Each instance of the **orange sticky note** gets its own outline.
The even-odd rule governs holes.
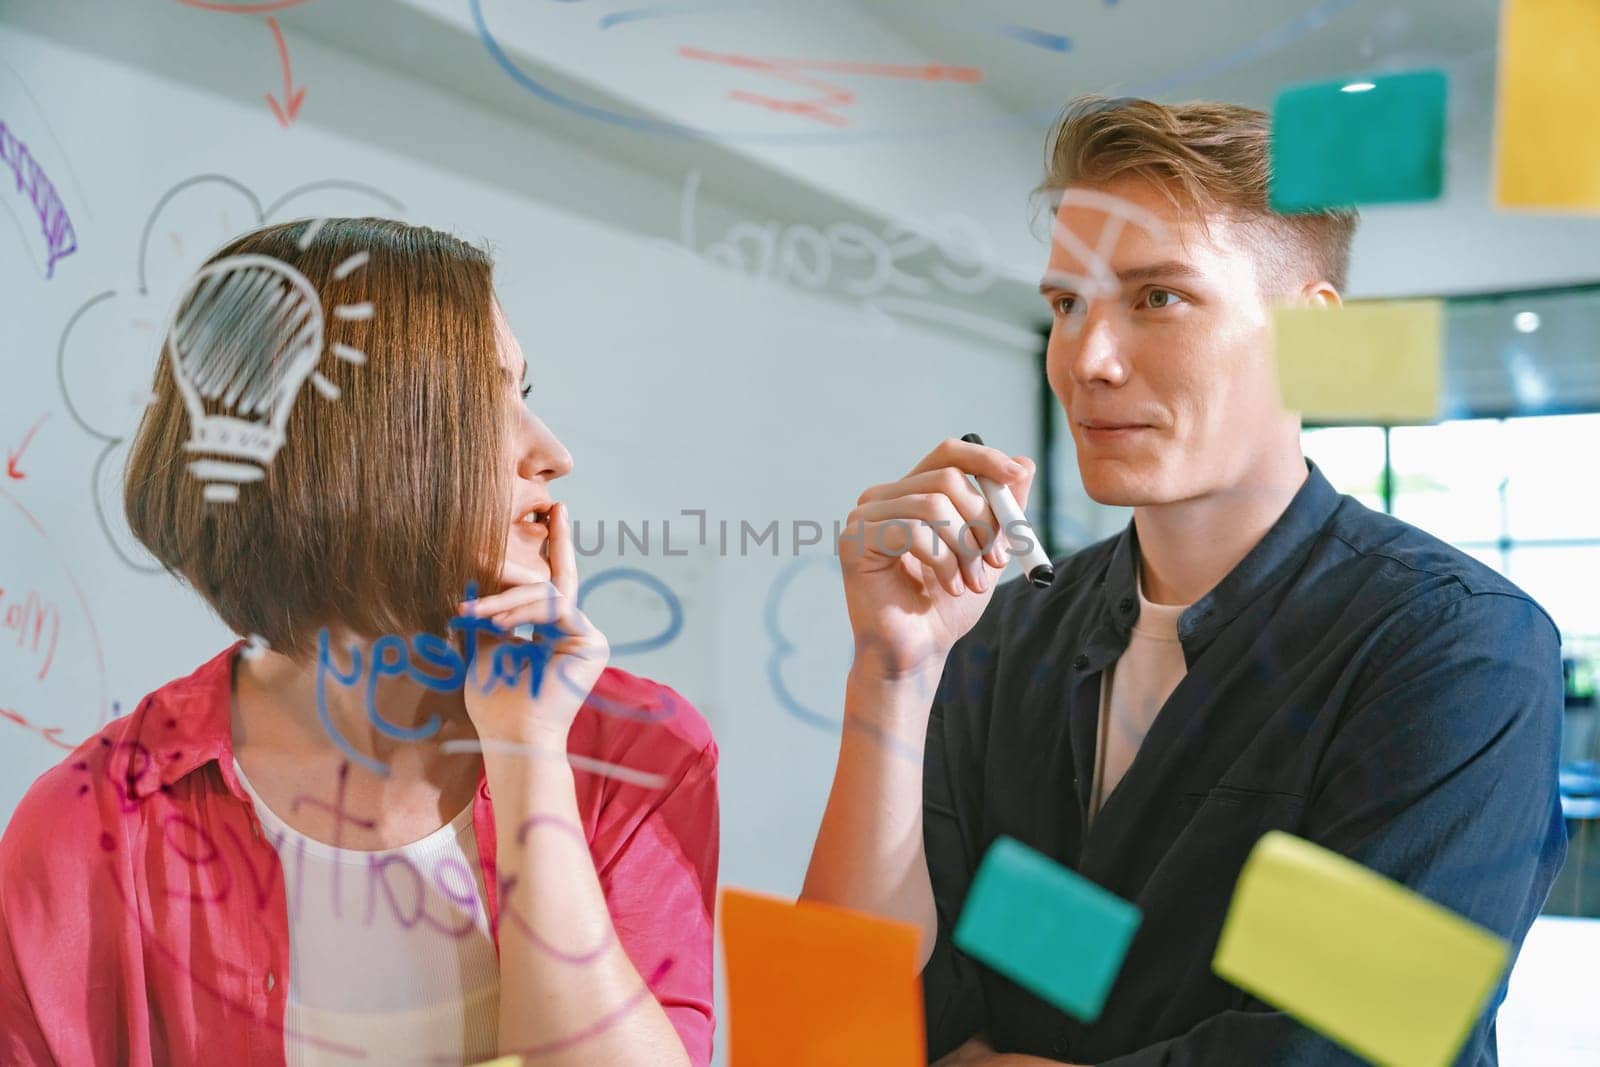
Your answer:
[[[1496,200],[1503,207],[1580,212],[1600,212],[1600,110],[1594,99],[1595,70],[1600,66],[1600,4],[1593,0],[1506,0],[1502,12],[1496,121]]]
[[[876,1067],[922,1067],[926,1064],[922,998],[917,956],[917,928],[817,903],[793,902],[736,889],[721,891],[721,917],[729,1016],[730,1067],[833,1067],[840,1064],[870,1064]]]

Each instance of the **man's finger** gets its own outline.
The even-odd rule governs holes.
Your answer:
[[[922,459],[907,475],[912,475],[946,466],[954,466],[968,474],[984,476],[998,482],[1008,483],[1021,476],[1023,472],[1013,459],[998,449],[952,438],[942,442]]]

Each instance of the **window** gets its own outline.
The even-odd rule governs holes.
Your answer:
[[[1594,459],[1600,455],[1600,413],[1449,421],[1431,426],[1310,428],[1303,433],[1303,448],[1336,488],[1439,537],[1508,577],[1538,601],[1555,620],[1569,646],[1600,643],[1600,480],[1594,473]]]
[[[1352,496],[1374,510],[1386,511],[1384,496],[1387,444],[1383,427],[1334,427],[1307,430],[1301,435],[1304,454],[1311,459],[1339,492]]]

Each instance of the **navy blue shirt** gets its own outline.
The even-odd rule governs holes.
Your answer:
[[[1232,571],[1180,617],[1179,632],[1188,672],[1163,706],[1131,765],[1090,825],[1085,819],[1093,774],[1102,670],[1123,654],[1137,613],[1135,527],[1059,561],[1054,585],[1045,591],[1008,581],[948,658],[930,718],[924,773],[925,846],[938,911],[939,937],[923,975],[930,1060],[982,1032],[997,1050],[1120,1067],[1364,1062],[1211,973],[1211,960],[1238,874],[1251,847],[1266,830],[1284,830],[1350,857],[1520,945],[1563,861],[1566,846],[1556,787],[1563,685],[1557,627],[1533,600],[1498,574],[1431,536],[1337,493],[1309,461],[1309,476],[1277,523]],[[998,835],[1011,835],[1139,906],[1144,917],[1098,1021],[1081,1024],[957,950],[949,939],[977,863]],[[1461,1065],[1495,1064],[1494,1015],[1504,984],[1462,1047]]]

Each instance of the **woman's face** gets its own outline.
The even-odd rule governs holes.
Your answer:
[[[544,551],[549,533],[545,524],[553,499],[549,483],[571,472],[573,465],[571,456],[549,429],[527,408],[526,397],[531,388],[525,385],[528,365],[496,299],[493,308],[498,355],[505,384],[505,401],[512,413],[506,462],[513,470],[510,485],[510,528],[507,533],[505,560],[533,573],[535,580],[550,580],[550,568]],[[522,574],[505,575],[505,585],[520,584],[527,580]]]

